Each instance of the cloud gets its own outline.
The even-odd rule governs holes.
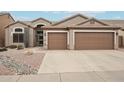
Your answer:
[[[32,20],[32,18],[23,16],[13,16],[16,21],[19,20],[23,21],[27,21]]]
[[[97,14],[106,13],[106,11],[68,11],[66,12],[75,13],[84,13],[93,14],[91,13]]]
[[[59,14],[64,13],[68,15],[66,16],[70,16],[78,13],[83,14],[90,17],[91,16],[92,17],[96,17],[97,15],[106,14],[108,12],[106,11],[43,11],[46,13]]]
[[[48,13],[52,14],[56,14],[57,16],[63,14],[61,13],[65,14],[61,16],[64,16],[60,18],[62,18],[69,17],[75,14],[79,14],[77,13],[83,14],[90,17],[98,17],[96,16],[100,15],[98,16],[106,14],[106,11],[42,11],[43,14],[43,12],[46,13],[50,14]],[[18,16],[13,15],[14,19],[17,20],[28,21],[33,20],[32,16],[20,16],[22,15]],[[116,19],[120,19],[120,17],[116,17]]]
[[[112,19],[121,19],[121,17],[119,16],[117,16]]]
[[[77,14],[78,13],[83,14],[88,16],[92,16],[96,17],[97,15],[104,14],[107,12],[105,11],[67,11],[68,13],[73,14]]]
[[[67,11],[44,11],[42,12],[49,13],[56,14],[65,13]]]

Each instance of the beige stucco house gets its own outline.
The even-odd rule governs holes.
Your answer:
[[[74,50],[95,49],[118,49],[118,47],[123,47],[124,45],[124,34],[123,27],[122,23],[124,23],[124,20],[123,22],[119,24],[120,21],[115,23],[109,20],[99,20],[94,18],[90,18],[80,14],[78,14],[64,19],[58,22],[52,23],[54,22],[47,21],[49,20],[43,18],[39,18],[35,20],[31,21],[18,21],[6,26],[5,31],[5,45],[7,46],[14,45],[18,45],[20,44],[24,46],[25,47],[32,47],[39,46],[44,48],[45,49],[53,49],[51,50],[58,49],[70,49]]]

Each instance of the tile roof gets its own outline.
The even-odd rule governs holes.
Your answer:
[[[33,22],[40,20],[43,20],[51,24],[52,23],[48,20],[44,18],[38,18],[32,21]]]
[[[71,16],[64,19],[53,24],[51,25],[54,26],[55,26],[59,24],[69,20],[78,16],[79,16],[83,18],[88,19],[90,18],[81,14],[77,14],[72,16]]]
[[[115,26],[119,26],[123,28],[124,28],[124,20],[102,20],[102,21],[110,24],[111,25]]]
[[[92,20],[97,22],[105,26],[109,26],[109,24],[106,24],[108,23],[101,21],[103,20],[99,20],[95,18],[90,18],[85,21],[78,24],[76,25],[81,25],[87,22],[92,21]]]

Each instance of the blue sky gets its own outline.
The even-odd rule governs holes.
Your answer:
[[[56,21],[61,20],[66,17],[68,17],[77,13],[80,13],[86,15],[84,16],[94,17],[100,19],[124,19],[124,11],[10,11],[11,15],[13,16],[15,20],[31,20],[41,17],[45,18],[51,21]]]

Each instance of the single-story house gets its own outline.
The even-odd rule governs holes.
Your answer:
[[[18,21],[6,26],[5,31],[5,44],[6,46],[15,45],[22,45],[25,47],[32,47],[39,46],[45,48],[43,49],[58,50],[63,50],[67,49],[76,50],[89,50],[107,49],[118,49],[118,47],[123,47],[124,45],[124,33],[122,23],[121,25],[117,25],[117,22],[108,22],[111,20],[99,20],[95,18],[90,18],[81,14],[76,14],[76,15],[69,17],[58,22],[52,22],[48,20],[43,18],[39,18],[35,20],[31,21]]]

